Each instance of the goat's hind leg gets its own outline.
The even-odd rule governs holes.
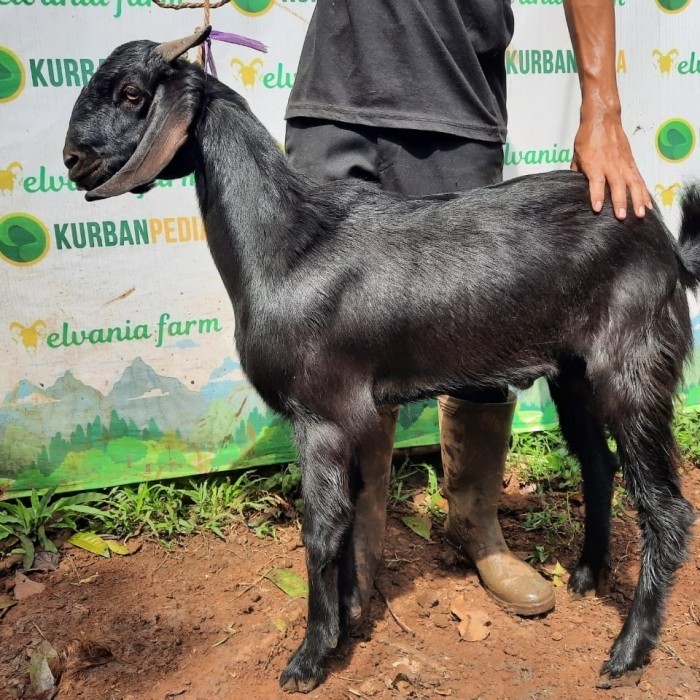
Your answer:
[[[685,558],[691,524],[694,520],[693,508],[682,496],[677,472],[678,452],[672,431],[673,399],[680,373],[682,357],[671,356],[683,343],[665,343],[660,351],[653,346],[660,344],[653,338],[636,355],[629,353],[619,369],[598,377],[595,385],[596,395],[605,407],[607,422],[618,445],[618,455],[629,493],[636,502],[642,541],[642,555],[639,579],[630,611],[602,671],[615,678],[644,665],[657,642],[663,621],[665,605],[676,570]]]
[[[640,429],[636,431],[632,425],[618,424],[613,432],[618,444],[618,450],[628,489],[637,505],[642,538],[642,558],[639,579],[631,609],[604,668],[614,678],[645,664],[652,649],[656,646],[663,621],[665,605],[676,570],[685,559],[690,527],[694,519],[692,506],[682,497],[675,464],[677,451],[671,428],[670,411],[668,418],[640,420]],[[626,423],[635,423],[633,418]]]
[[[280,683],[285,690],[307,692],[312,690],[325,678],[327,657],[339,644],[344,625],[341,621],[339,594],[339,568],[352,519],[352,506],[349,487],[350,445],[338,427],[331,423],[305,419],[295,423],[295,433],[302,472],[302,493],[304,500],[304,512],[302,538],[305,547],[309,589],[306,636],[280,677]]]
[[[557,408],[561,429],[571,453],[577,457],[581,465],[585,505],[585,532],[582,552],[568,583],[569,591],[576,595],[583,595],[591,590],[602,591],[609,568],[609,549],[611,510],[614,476],[618,466],[617,459],[608,446],[603,426],[591,386],[585,375],[585,362],[572,359],[561,363],[559,377],[549,382],[550,392]]]

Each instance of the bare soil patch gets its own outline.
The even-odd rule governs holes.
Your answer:
[[[306,600],[289,598],[262,575],[272,567],[286,567],[304,576],[304,555],[296,525],[278,526],[276,539],[259,539],[242,528],[229,534],[227,542],[204,536],[188,538],[185,546],[168,550],[146,541],[134,556],[105,559],[68,547],[57,571],[29,574],[46,589],[8,609],[0,621],[0,699],[29,698],[28,657],[46,638],[59,653],[73,652],[72,669],[61,678],[59,700],[272,699],[286,697],[276,681],[288,658],[303,637]],[[611,578],[607,597],[573,600],[564,588],[556,588],[556,610],[544,618],[526,620],[504,613],[480,587],[476,573],[450,548],[437,527],[430,543],[413,534],[396,516],[389,520],[384,562],[365,639],[355,639],[347,655],[334,661],[327,682],[309,696],[322,699],[387,698],[394,697],[482,699],[501,698],[700,698],[700,536],[696,526],[690,559],[681,570],[668,609],[661,643],[638,686],[596,690],[599,670],[629,608],[638,572],[638,533],[632,514],[624,514],[614,522]],[[541,543],[542,533],[522,531],[521,523],[534,496],[508,492],[502,501],[501,522],[512,549],[524,555]],[[487,627],[488,637],[472,642],[461,640],[451,606],[459,596]],[[700,469],[689,469],[684,476],[684,494],[700,509]],[[573,567],[581,542],[554,551],[565,568]],[[8,590],[15,573],[5,572],[0,580],[0,595]],[[386,604],[406,629],[397,624]]]

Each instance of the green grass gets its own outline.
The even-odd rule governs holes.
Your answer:
[[[165,542],[197,532],[210,532],[223,539],[225,529],[232,524],[246,524],[259,536],[274,535],[274,523],[284,515],[295,515],[295,504],[300,482],[300,474],[296,465],[290,465],[268,477],[258,476],[249,471],[243,472],[235,479],[212,476],[186,482],[178,481],[166,484],[156,482],[142,483],[134,487],[121,487],[113,489],[104,501],[102,514],[99,519],[103,531],[121,536],[138,532]]]
[[[674,432],[683,458],[696,467],[700,465],[700,406],[694,406],[694,407],[681,411],[676,412],[674,423]]]
[[[210,532],[224,540],[227,527],[243,524],[259,537],[275,536],[275,524],[282,519],[297,518],[300,501],[300,470],[292,464],[264,476],[248,471],[241,473],[234,479],[212,475],[198,479],[179,480],[168,483],[146,482],[134,486],[116,487],[107,492],[92,492],[54,498],[54,488],[39,494],[34,490],[28,498],[0,502],[0,555],[18,553],[23,554],[25,568],[30,568],[37,550],[57,551],[51,537],[61,530],[90,531],[122,537],[139,533],[169,547],[180,538],[199,532]]]
[[[441,492],[441,488],[436,467],[426,462],[414,463],[408,458],[398,466],[393,465],[388,498],[388,507],[398,512],[407,513],[429,514],[434,521],[439,523],[444,521],[446,514],[446,504]]]
[[[94,507],[85,504],[98,502],[102,498],[101,494],[92,492],[54,498],[55,489],[49,489],[40,495],[34,490],[28,499],[23,500],[0,502],[0,546],[3,542],[9,554],[22,554],[25,570],[32,567],[37,549],[52,552],[58,552],[50,536],[64,529],[78,530],[78,521],[101,515],[101,511]]]
[[[523,530],[538,532],[539,543],[535,545],[527,559],[532,565],[542,565],[556,559],[556,552],[559,547],[571,547],[583,532],[583,522],[577,508],[572,508],[570,494],[576,494],[580,500],[582,480],[579,462],[568,453],[564,439],[559,430],[515,434],[509,456],[509,466],[523,484],[534,488],[539,497],[540,506],[530,506],[522,519]],[[623,497],[615,488],[615,502],[620,502]]]
[[[541,490],[574,490],[580,488],[581,474],[578,462],[575,458],[569,455],[563,437],[559,431],[544,431],[535,433],[521,433],[513,435],[512,445],[509,457],[509,462],[527,482],[537,484]]]

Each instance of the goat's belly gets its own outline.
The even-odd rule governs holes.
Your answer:
[[[480,362],[478,367],[461,365],[460,363],[438,362],[428,367],[400,367],[375,378],[373,392],[376,403],[397,404],[434,397],[443,394],[449,394],[456,391],[477,390],[507,386],[522,390],[527,389],[540,377],[553,378],[558,372],[557,362],[552,358],[538,360],[513,357],[511,362],[495,361],[490,365],[485,362]]]

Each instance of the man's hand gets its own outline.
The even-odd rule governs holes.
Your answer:
[[[652,200],[635,162],[627,137],[624,133],[618,111],[608,112],[601,108],[587,116],[582,109],[581,122],[574,143],[574,153],[571,169],[585,174],[589,181],[589,186],[591,206],[595,212],[600,212],[603,206],[606,183],[610,190],[615,216],[621,220],[625,219],[627,212],[627,190],[630,192],[634,214],[639,217],[644,217],[646,209],[653,209]]]
[[[622,128],[615,65],[616,51],[614,5],[613,0],[565,0],[564,6],[569,31],[576,56],[582,95],[581,122],[575,139],[572,169],[583,172],[589,180],[591,205],[596,213],[602,210],[606,183],[610,189],[615,215],[618,219],[625,219],[627,212],[627,191],[629,190],[635,215],[643,218],[646,208],[652,209],[652,201],[634,160],[628,140]]]

